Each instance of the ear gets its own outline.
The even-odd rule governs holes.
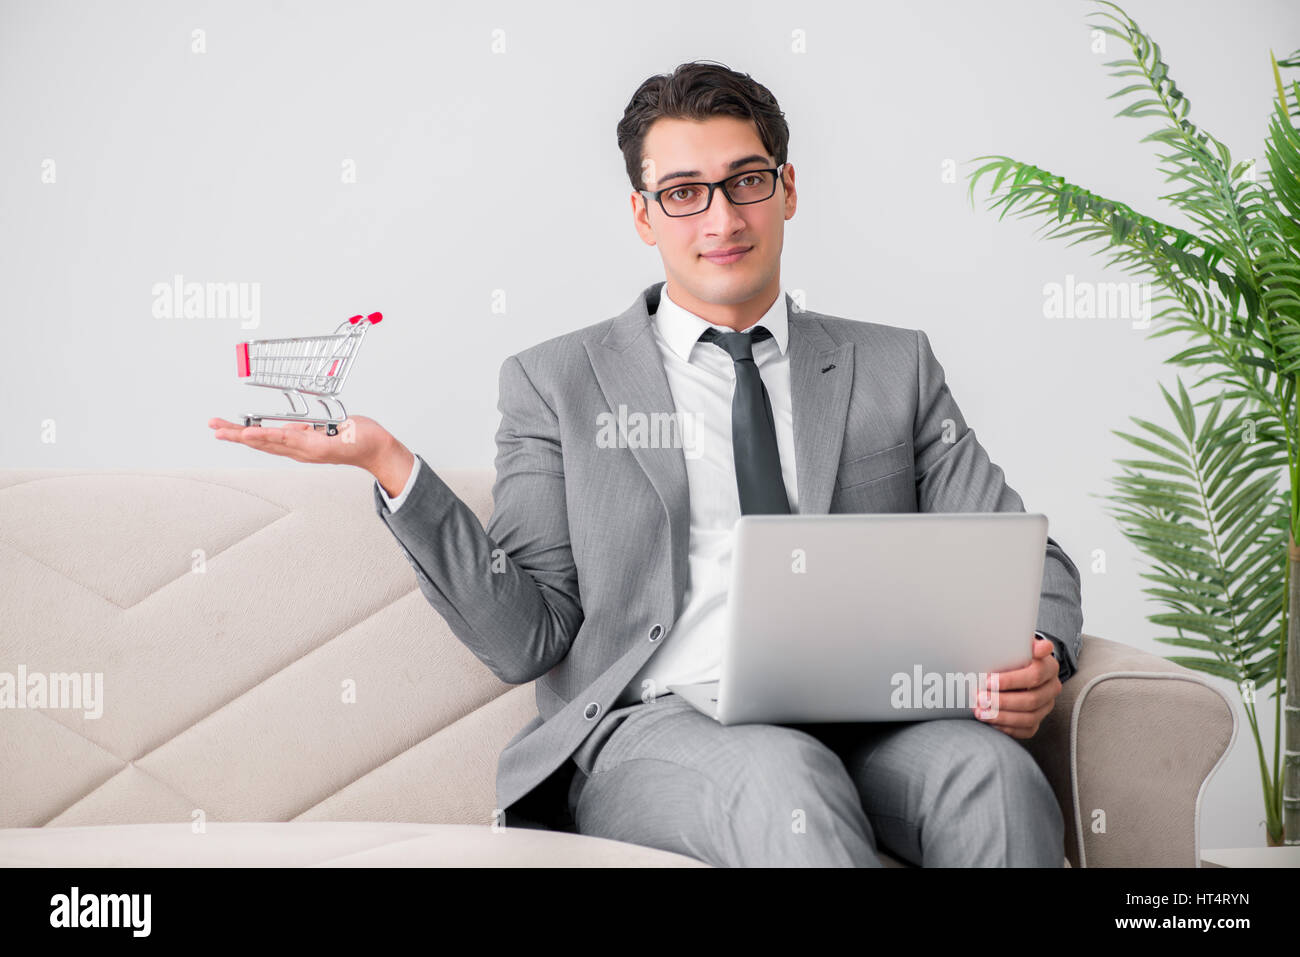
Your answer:
[[[643,196],[638,191],[633,190],[630,195],[634,225],[641,238],[647,245],[653,246],[658,243],[653,229],[648,220],[648,208]]]

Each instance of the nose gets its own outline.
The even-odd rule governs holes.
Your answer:
[[[728,234],[733,233],[744,227],[744,221],[737,208],[719,187],[714,192],[710,205],[700,216],[705,220],[703,224],[707,232],[711,233]]]

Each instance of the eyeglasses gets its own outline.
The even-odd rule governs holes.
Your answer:
[[[774,195],[777,181],[784,167],[784,163],[775,168],[747,170],[717,182],[711,183],[698,182],[674,184],[659,190],[639,190],[646,202],[653,200],[657,201],[667,216],[674,217],[689,216],[704,212],[710,207],[715,188],[721,188],[728,200],[735,205],[746,205],[765,201]]]

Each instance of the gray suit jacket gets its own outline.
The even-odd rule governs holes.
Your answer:
[[[564,766],[651,655],[663,644],[682,610],[688,575],[688,481],[682,448],[602,447],[595,440],[601,412],[673,413],[675,408],[651,326],[663,282],[647,287],[621,315],[535,345],[505,360],[501,368],[493,512],[486,528],[426,463],[422,464],[404,505],[392,513],[374,484],[374,505],[413,565],[422,592],[457,636],[501,681],[517,684],[534,680],[539,714],[512,739],[498,758],[497,806],[505,811]],[[1025,511],[1022,503],[962,417],[923,331],[798,311],[787,295],[792,403],[799,513]],[[1077,667],[1083,621],[1079,571],[1056,542],[1048,538],[1037,626],[1058,648],[1064,678]]]

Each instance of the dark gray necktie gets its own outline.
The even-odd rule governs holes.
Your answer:
[[[751,333],[721,333],[711,327],[701,335],[700,341],[714,343],[731,355],[734,364],[735,384],[732,406],[732,436],[741,514],[790,514],[790,509],[782,476],[771,403],[752,355],[752,344],[772,337],[771,331],[758,325]]]

